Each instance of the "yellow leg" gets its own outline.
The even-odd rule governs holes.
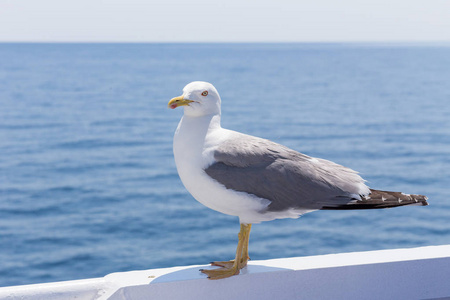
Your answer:
[[[251,224],[241,224],[240,229],[238,236],[238,245],[236,251],[236,256],[234,260],[226,262],[214,262],[210,265],[223,267],[219,269],[209,270],[202,269],[201,272],[207,275],[209,279],[220,279],[229,277],[235,275],[239,274],[240,270],[247,265],[247,262],[249,258],[248,254],[248,250],[249,236],[251,228]]]
[[[245,267],[247,264],[248,260],[250,260],[249,253],[248,254],[249,237],[251,228],[251,224],[248,224],[249,227],[247,232],[246,232],[244,244],[244,248],[243,249],[241,263],[243,263],[243,264],[241,268]]]
[[[246,234],[245,235],[245,239],[243,243],[243,247],[242,252],[240,263],[240,269],[241,269],[247,265],[247,261],[250,260],[249,253],[248,255],[248,250],[249,238],[250,228],[248,228],[248,230]],[[231,268],[236,260],[232,259],[234,260],[226,261],[219,261],[211,262],[211,266],[215,266],[227,268]],[[246,225],[251,227],[251,224]],[[241,226],[241,232],[242,230],[242,224]]]

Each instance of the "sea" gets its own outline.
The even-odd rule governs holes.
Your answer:
[[[182,109],[171,110],[166,107],[170,99],[181,94],[184,86],[192,81],[208,81],[215,85],[222,97],[222,127],[269,139],[311,156],[328,159],[358,171],[371,188],[428,195],[430,205],[377,210],[316,211],[295,219],[278,220],[253,225],[250,241],[250,258],[256,260],[450,244],[450,44],[346,43],[225,44],[217,43],[191,44],[52,44],[2,43],[0,47],[0,286],[8,286],[101,277],[114,272],[203,264],[216,260],[232,259],[237,245],[238,218],[213,211],[198,203],[185,189],[177,174],[172,148],[173,134],[183,113]]]

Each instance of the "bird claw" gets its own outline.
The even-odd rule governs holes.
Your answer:
[[[229,260],[231,261],[220,261],[210,262],[211,266],[216,266],[224,268],[231,268],[233,266],[234,262],[234,260]]]
[[[204,269],[201,270],[202,273],[208,276],[207,278],[213,280],[227,278],[232,276],[237,275],[241,272],[237,265],[233,265],[231,268],[224,268],[208,270]]]

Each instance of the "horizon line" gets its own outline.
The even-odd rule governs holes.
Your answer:
[[[399,44],[406,44],[411,45],[415,44],[420,45],[428,45],[433,44],[446,45],[450,45],[450,40],[372,40],[342,40],[316,41],[312,40],[298,41],[157,41],[159,40],[151,41],[132,41],[120,40],[100,41],[78,40],[71,41],[59,40],[22,40],[18,41],[10,40],[0,40],[0,44],[387,44],[392,45]]]

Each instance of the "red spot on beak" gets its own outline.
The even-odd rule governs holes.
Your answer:
[[[177,106],[177,104],[171,104],[170,107],[171,109],[175,109]]]

